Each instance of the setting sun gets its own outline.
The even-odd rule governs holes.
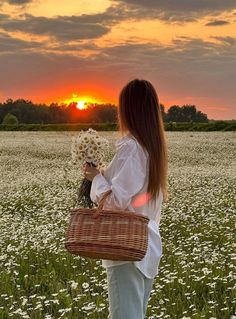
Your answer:
[[[78,100],[77,105],[76,107],[81,110],[84,109],[86,109],[86,104],[85,106],[86,102],[84,101],[79,101]]]
[[[83,110],[87,108],[89,104],[98,103],[105,103],[91,96],[80,96],[76,94],[72,94],[72,97],[63,99],[63,100],[58,103],[61,103],[69,105],[72,103],[76,103],[76,108],[80,110]]]

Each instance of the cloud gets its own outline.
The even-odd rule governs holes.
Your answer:
[[[0,13],[0,23],[1,21],[1,20],[5,20],[10,19],[10,16],[6,14]]]
[[[11,18],[10,16],[3,14],[0,15],[0,28],[1,28],[7,31],[20,31],[32,34],[39,35],[48,35],[53,37],[61,41],[79,40],[86,39],[92,39],[100,37],[110,31],[110,26],[116,22],[116,14],[113,12],[115,14],[115,18],[109,11],[104,14],[89,15],[73,16],[60,16],[51,18],[45,17],[36,17],[29,14],[25,14],[23,19],[15,18]]]
[[[12,37],[4,33],[1,33],[0,31],[0,50],[1,54],[6,53],[12,53],[16,52],[20,50],[30,49],[33,48],[37,48],[41,46],[41,44],[37,42],[31,41],[31,42],[18,39]]]
[[[16,56],[22,52],[27,53],[31,52],[32,54],[39,51],[43,54],[48,56],[56,54],[55,55],[60,54],[75,55],[79,57],[85,57],[91,55],[98,55],[101,49],[100,47],[93,43],[82,43],[80,42],[71,44],[66,42],[66,43],[63,42],[50,44],[48,41],[44,42],[36,41],[29,41],[17,38],[14,37],[6,33],[0,32],[0,60],[2,55],[11,55]]]
[[[22,5],[32,2],[32,0],[6,0],[8,1],[4,1],[10,4],[17,5]]]
[[[231,10],[236,8],[236,5],[234,0],[214,0],[214,2],[211,0],[204,0],[200,1],[192,0],[173,0],[169,1],[163,0],[155,1],[157,0],[114,0],[117,1],[122,2],[128,4],[135,5],[141,7],[146,7],[156,9],[162,9],[163,11],[167,10],[172,11],[216,11],[222,11]]]
[[[224,20],[216,20],[209,22],[204,25],[206,26],[220,26],[229,24],[229,22]]]
[[[98,38],[108,33],[114,25],[118,24],[122,21],[132,18],[137,20],[146,18],[151,19],[161,19],[168,23],[177,22],[183,23],[193,21],[197,21],[199,15],[203,15],[209,12],[216,14],[217,10],[222,10],[231,9],[235,6],[235,1],[229,0],[222,1],[216,0],[213,7],[211,0],[205,0],[201,1],[202,5],[199,5],[199,1],[187,0],[176,1],[178,0],[166,1],[162,0],[158,1],[150,0],[145,1],[137,0],[113,0],[113,5],[108,8],[103,13],[66,16],[46,17],[40,16],[40,17],[29,14],[22,14],[21,17],[15,18],[11,17],[6,14],[0,14],[0,28],[6,31],[11,32],[19,31],[33,35],[46,35],[51,37],[62,43],[72,41],[76,41],[94,39]],[[228,23],[226,20],[213,20],[205,25],[209,26],[224,25]],[[30,2],[32,0],[7,0],[15,3],[21,4]]]
[[[149,75],[160,77],[161,81],[169,81],[173,82],[175,87],[182,85],[188,89],[189,94],[194,91],[206,90],[205,85],[209,88],[217,81],[221,81],[222,77],[227,77],[226,74],[230,73],[236,81],[236,74],[233,75],[233,70],[236,63],[236,44],[232,39],[226,43],[217,44],[212,42],[202,41],[204,40],[184,37],[181,37],[174,41],[173,47],[167,46],[144,44],[126,44],[102,49],[102,55],[106,56],[106,60],[99,58],[104,63],[104,67],[117,64],[120,68],[123,64],[124,70],[125,68]],[[228,62],[225,64],[226,58]],[[228,81],[224,84],[228,85]]]
[[[236,45],[236,38],[228,36],[222,37],[224,36],[214,36],[216,37],[211,37],[220,41],[225,45],[232,46]]]
[[[119,23],[123,20],[130,18],[131,14],[130,10],[123,4],[118,4],[108,7],[105,12],[94,14],[87,14],[67,16],[46,17],[40,16],[40,17],[29,14],[22,14],[20,18],[13,18],[6,14],[0,14],[0,27],[6,31],[20,31],[37,35],[48,35],[53,37],[60,41],[80,40],[89,39],[95,39],[100,37],[107,33],[111,30],[111,27]],[[139,18],[139,13],[132,12],[134,17]]]
[[[18,18],[13,18],[5,14],[0,15],[0,28],[1,28],[7,31],[20,31],[38,35],[48,35],[54,37],[59,40],[63,41],[91,39],[99,38],[110,31],[112,27],[127,19],[133,18],[134,19],[143,19],[143,12],[132,8],[123,3],[116,2],[115,5],[112,5],[106,9],[103,13],[65,16],[46,17],[42,16],[34,16],[30,14],[24,13]],[[19,3],[20,3],[20,0],[11,0]],[[24,0],[25,2],[30,2],[33,0]]]
[[[236,8],[235,0],[213,0],[204,0],[200,1],[192,0],[173,0],[169,1],[163,0],[112,0],[114,1],[125,4],[129,9],[137,14],[147,17],[149,16],[164,20],[168,22],[173,22],[177,21],[182,22],[194,21],[201,17],[211,14],[215,16],[216,15],[226,11],[231,11]]]

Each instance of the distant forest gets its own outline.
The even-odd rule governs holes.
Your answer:
[[[76,101],[68,105],[64,104],[51,103],[50,105],[42,104],[36,104],[31,101],[22,99],[18,99],[14,101],[11,99],[7,99],[5,103],[0,103],[0,123],[2,124],[7,123],[7,120],[12,121],[12,124],[18,123],[21,124],[49,124],[72,123],[117,123],[117,106],[112,104],[94,104],[86,105],[88,108],[80,110],[77,107]],[[162,103],[160,107],[164,122],[209,122],[207,115],[198,110],[195,105],[172,105],[165,113],[165,107]]]

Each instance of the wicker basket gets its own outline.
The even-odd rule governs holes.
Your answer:
[[[102,259],[128,261],[139,261],[145,256],[148,243],[148,227],[149,218],[140,214],[134,212],[118,210],[103,210],[104,201],[111,191],[110,189],[102,197],[97,208],[76,208],[71,211],[71,214],[68,228],[65,235],[65,248],[72,254],[95,259]]]

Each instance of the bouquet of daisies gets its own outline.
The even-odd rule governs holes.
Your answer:
[[[89,128],[87,131],[81,130],[77,137],[73,136],[72,139],[71,149],[72,161],[73,164],[82,164],[86,163],[99,169],[99,170],[105,168],[104,157],[109,147],[109,143],[108,140],[100,136],[96,130]],[[89,207],[90,209],[93,205],[93,202],[91,201],[90,194],[91,186],[92,182],[84,177],[78,191],[78,203],[84,207]]]

